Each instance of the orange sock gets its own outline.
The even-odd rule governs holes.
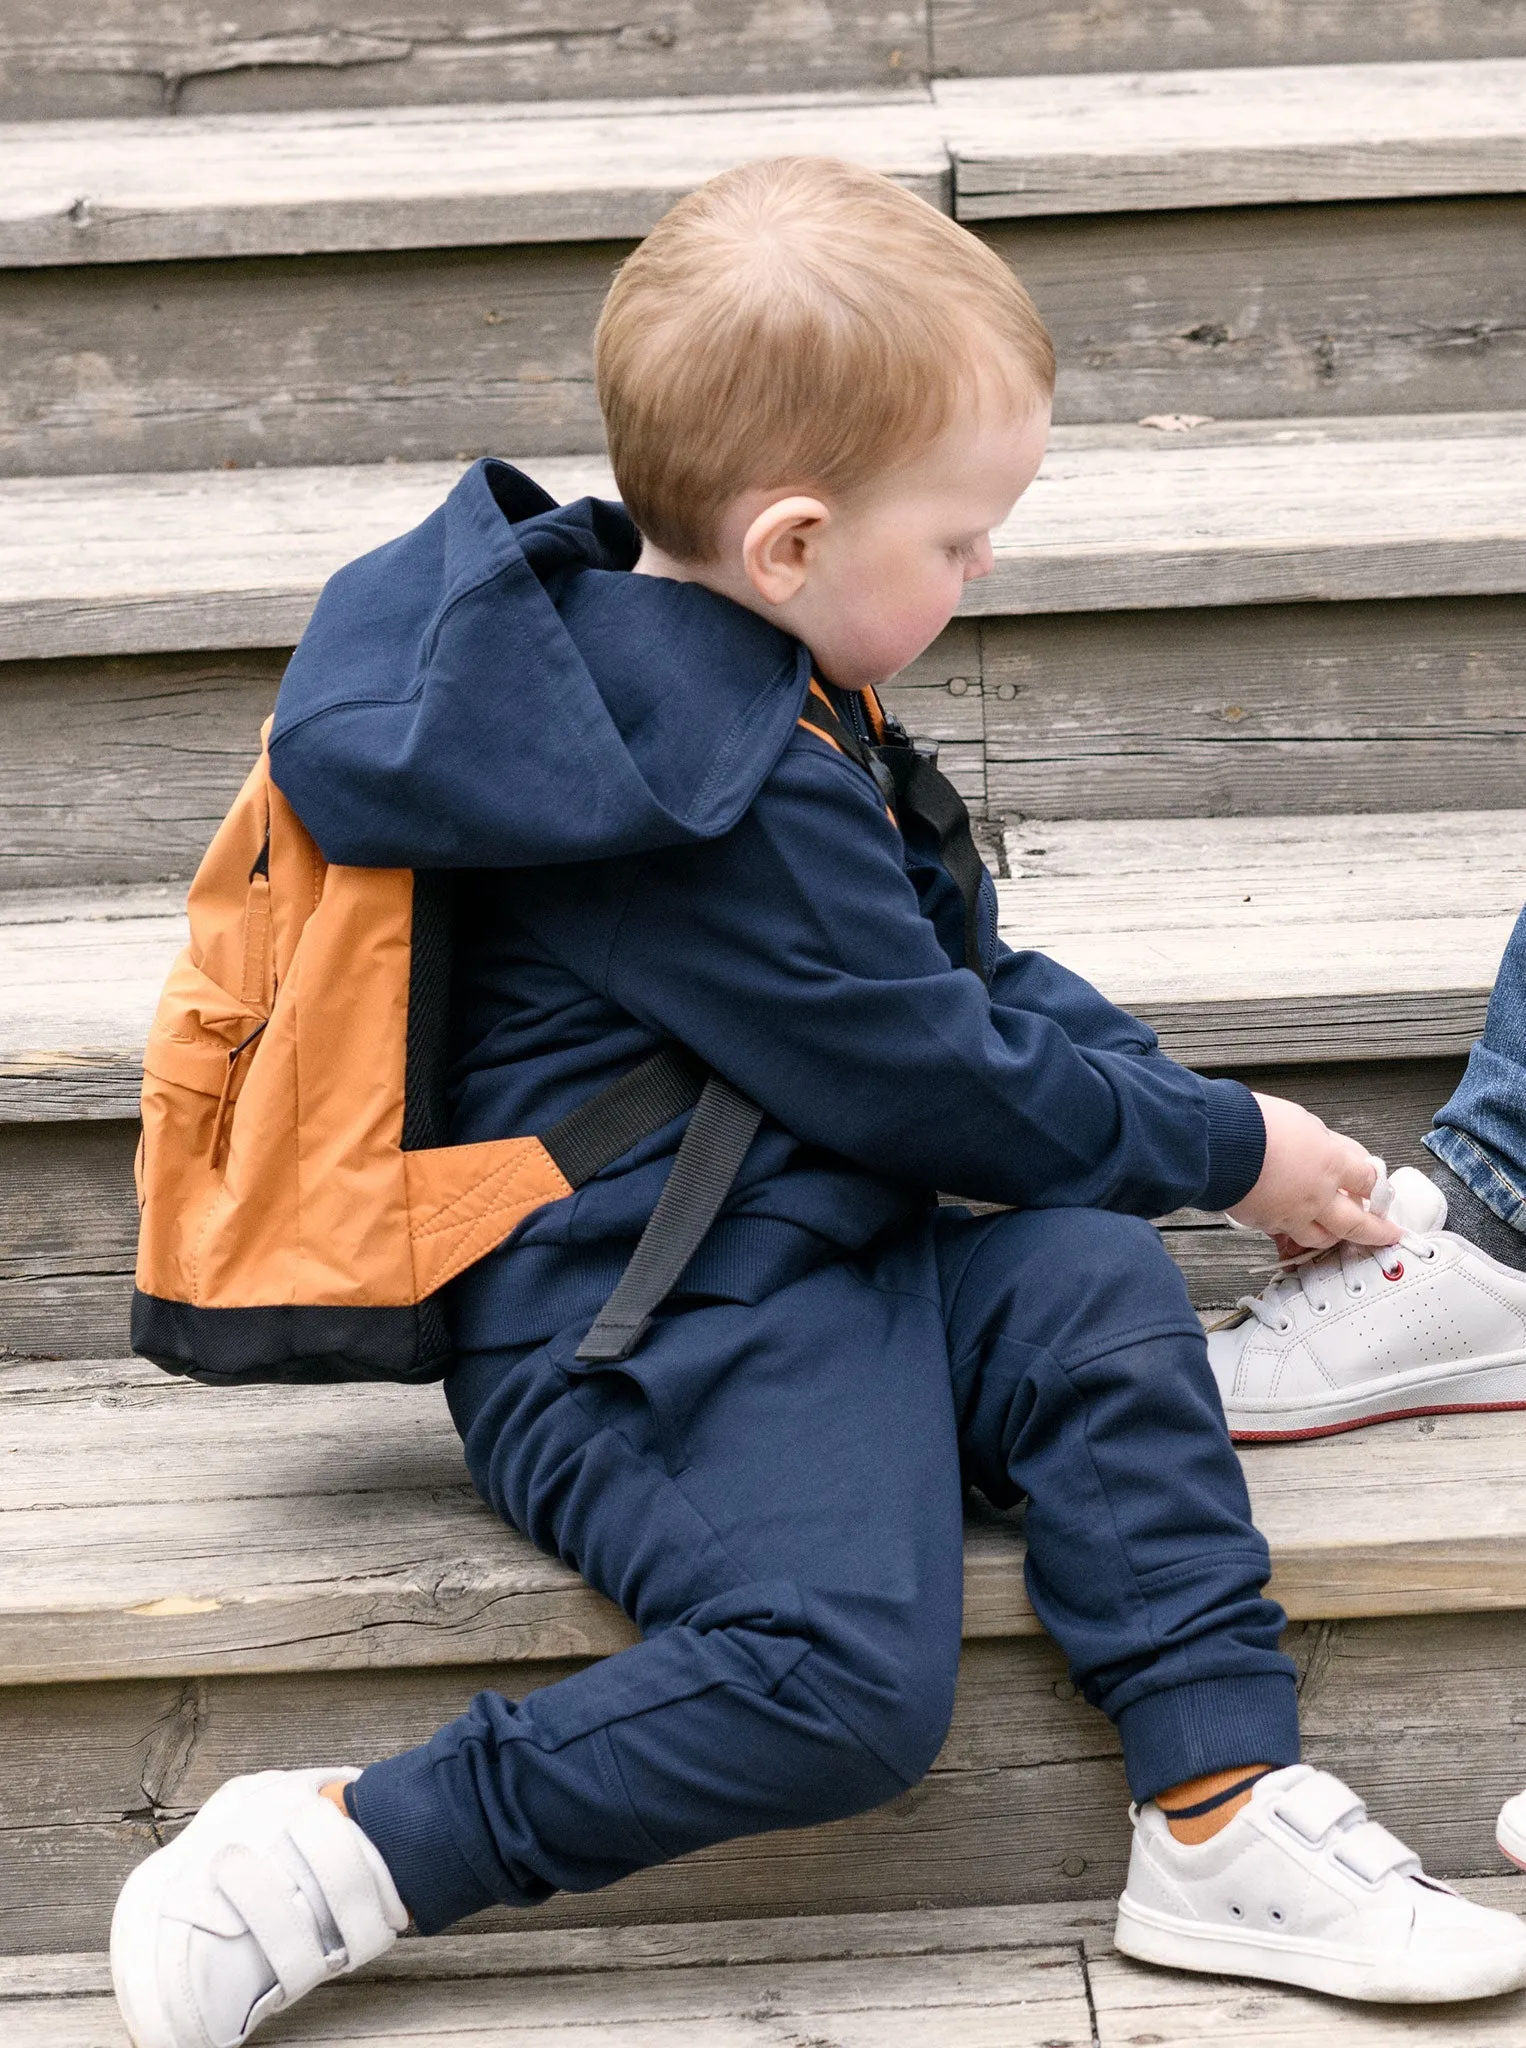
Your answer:
[[[1158,1795],[1155,1802],[1166,1815],[1170,1831],[1177,1840],[1190,1845],[1203,1843],[1215,1836],[1250,1800],[1255,1782],[1278,1767],[1264,1764],[1247,1764],[1188,1780]]]

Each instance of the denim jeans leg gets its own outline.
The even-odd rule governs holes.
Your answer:
[[[1526,1234],[1526,914],[1524,910],[1507,944],[1488,1009],[1483,1038],[1474,1045],[1463,1078],[1450,1100],[1437,1113],[1423,1143],[1500,1219]]]

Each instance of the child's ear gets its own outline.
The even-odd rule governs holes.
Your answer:
[[[832,518],[827,506],[818,499],[801,495],[778,499],[757,516],[748,528],[742,544],[743,566],[749,582],[758,595],[771,605],[782,605],[796,596],[806,581],[820,537]]]

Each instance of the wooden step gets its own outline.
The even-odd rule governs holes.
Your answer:
[[[565,1568],[498,1523],[472,1492],[438,1388],[202,1389],[131,1361],[0,1365],[0,1686],[235,1673],[396,1669],[602,1656],[635,1640],[626,1619]],[[1497,1414],[1437,1418],[1427,1431],[1406,1423],[1305,1446],[1254,1446],[1244,1454],[1255,1514],[1273,1549],[1275,1591],[1294,1620],[1526,1610],[1526,1503],[1517,1484],[1526,1418]],[[966,1556],[965,1637],[973,1641],[1038,1635],[1022,1580],[1018,1529],[997,1518],[971,1525]]]
[[[1526,413],[1307,423],[1239,422],[1178,435],[1122,427],[1058,429],[1041,477],[998,535],[995,573],[968,588],[963,615],[984,617],[1336,600],[1520,594],[1526,559]],[[11,659],[290,645],[332,569],[411,526],[439,503],[460,473],[455,464],[388,465],[5,481],[0,484],[0,624]],[[536,459],[531,470],[559,498],[613,489],[602,461]]]
[[[119,1117],[92,1117],[87,1111],[102,1105],[87,1092],[55,1096],[55,1119],[0,1124],[0,1356],[85,1358],[117,1355],[128,1347],[129,1310],[138,1228],[132,1166],[139,1128],[129,1100],[121,1100]],[[1460,1058],[1240,1068],[1241,1076],[1258,1089],[1299,1100],[1389,1162],[1427,1168],[1433,1163],[1418,1143],[1438,1106],[1450,1096],[1462,1071]],[[1221,1217],[1183,1210],[1161,1223],[1167,1243],[1187,1277],[1193,1300],[1203,1310],[1220,1313],[1244,1293],[1258,1291],[1270,1274],[1271,1248],[1263,1239],[1228,1230]]]
[[[448,458],[510,447],[527,456],[599,450],[604,445],[591,374],[593,324],[624,242],[594,242],[28,270],[7,273],[0,317],[8,399],[0,441],[0,473],[15,475]],[[1034,292],[1060,353],[1057,417],[1068,423],[1183,414],[1238,418],[1497,409],[1519,404],[1526,358],[1526,198],[1502,196],[1110,214],[988,223],[980,231]]]
[[[222,1394],[171,1383],[142,1364],[0,1367],[0,1536],[0,1751],[8,1848],[0,1894],[0,1952],[98,1947],[125,1872],[233,1772],[327,1756],[362,1761],[422,1741],[484,1686],[520,1696],[631,1640],[624,1619],[474,1502],[438,1391],[362,1388]],[[1361,1783],[1382,1818],[1411,1839],[1438,1873],[1472,1877],[1497,1871],[1492,1815],[1519,1783],[1518,1677],[1526,1651],[1526,1520],[1517,1510],[1522,1418],[1478,1415],[1399,1425],[1314,1446],[1260,1447],[1245,1458],[1257,1515],[1271,1538],[1311,1758]],[[538,1914],[543,1926],[1060,1900],[1116,1891],[1127,1859],[1126,1795],[1115,1736],[1076,1693],[1022,1598],[1018,1532],[994,1517],[969,1525],[964,1659],[952,1731],[928,1780],[883,1810],[829,1827],[727,1845]]]
[[[913,733],[942,742],[942,763],[979,816],[1045,818],[1238,816],[1515,807],[1526,784],[1526,597],[1065,614],[959,620],[884,695]],[[274,704],[286,648],[0,663],[0,860],[9,886],[82,890],[189,877],[251,764],[260,724]]]
[[[804,153],[844,154],[887,171],[942,202],[952,176],[954,210],[964,219],[1520,191],[1526,162],[1526,58],[1481,62],[1295,67],[949,82],[888,98],[638,102],[496,107],[77,123],[20,122],[0,135],[0,263],[24,266],[603,239],[644,234],[675,199],[724,167],[757,157]]]
[[[193,0],[161,0],[150,11],[134,0],[12,0],[0,38],[0,118],[223,112],[493,100],[534,101],[583,96],[914,86],[929,75],[1115,70],[1135,66],[1279,64],[1520,56],[1526,49],[1519,9],[1491,0],[1374,9],[1370,0],[1284,0],[1274,8],[1237,0],[1202,0],[1192,8],[1159,0],[1100,10],[1085,0],[1048,0],[1040,9],[998,0],[938,0],[911,10],[900,0],[817,0],[811,7],[758,9],[739,0],[671,0],[659,13],[624,19],[589,0],[518,0],[511,16],[491,5],[458,6],[446,17],[428,0],[391,0],[384,17],[341,0],[266,5],[254,19],[226,19]]]
[[[1232,2039],[1248,2048],[1384,2048],[1443,2039],[1459,2048],[1514,2048],[1526,2023],[1526,1994],[1431,2013],[1345,2006],[1310,1994],[1149,1969],[1117,1954],[1111,1943],[1111,1904],[1081,1904],[707,1923],[588,1932],[451,1935],[404,1943],[354,1977],[313,1993],[297,2026],[307,2043],[406,2042],[420,2048],[561,2048],[590,2031],[607,2048],[741,2048],[744,2043],[832,2043],[834,2048],[924,2048],[929,2041],[956,2039],[972,2048],[1129,2048],[1146,2041],[1168,2048]],[[69,2048],[125,2048],[104,1954],[15,1956],[0,1962],[0,2001],[12,2048],[55,2048],[67,2027]],[[1507,1911],[1526,1906],[1526,1885],[1508,1876],[1467,1886],[1475,1901]]]
[[[1009,876],[998,884],[1005,938],[1049,952],[1157,1026],[1169,1051],[1199,1067],[1440,1057],[1465,1052],[1478,1032],[1504,944],[1526,893],[1521,811],[1307,818],[1030,823],[1007,830]],[[25,1122],[132,1115],[136,1105],[141,1049],[159,989],[184,932],[180,890],[152,885],[88,896],[42,891],[0,898],[0,1120]]]

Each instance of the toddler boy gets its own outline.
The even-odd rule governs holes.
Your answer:
[[[427,1935],[487,1906],[595,1888],[708,1843],[863,1812],[918,1782],[945,1739],[960,1654],[963,1486],[1027,1509],[1029,1594],[1085,1696],[1115,1722],[1138,1815],[1118,1945],[1146,1959],[1387,1999],[1474,1997],[1526,1984],[1526,1928],[1439,1887],[1338,1781],[1300,1765],[1293,1673],[1196,1316],[1148,1218],[1191,1202],[1316,1245],[1397,1234],[1361,1207],[1375,1176],[1363,1150],[1294,1106],[1176,1066],[1145,1027],[1049,960],[998,943],[991,881],[961,854],[958,820],[902,802],[874,689],[936,638],[1044,455],[1054,359],[1036,312],[1006,267],[961,229],[885,180],[833,161],[749,165],[680,202],[623,268],[600,321],[597,378],[624,509],[591,501],[560,509],[506,465],[478,465],[425,526],[334,578],[284,682],[270,750],[273,775],[330,862],[459,870],[451,1143],[543,1130],[666,1044],[684,1046],[765,1113],[726,1207],[634,1352],[617,1362],[578,1355],[669,1175],[682,1117],[538,1216],[455,1285],[448,1399],[483,1499],[626,1609],[642,1642],[518,1703],[489,1692],[420,1749],[369,1764],[238,1778],[127,1881],[113,1927],[115,1983],[137,2048],[227,2048],[318,1982],[379,1954],[410,1921]],[[1009,1211],[937,1208],[940,1187]]]

